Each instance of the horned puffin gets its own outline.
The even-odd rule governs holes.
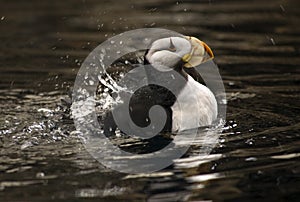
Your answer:
[[[140,89],[131,97],[130,106],[130,115],[133,122],[140,127],[147,127],[150,121],[149,116],[149,111],[152,106],[159,105],[165,109],[167,116],[167,120],[163,129],[161,132],[169,132],[176,133],[187,130],[211,125],[217,117],[218,111],[216,98],[210,89],[197,81],[196,77],[199,73],[193,68],[209,60],[213,59],[214,56],[212,51],[206,43],[194,37],[189,36],[179,37],[165,37],[154,41],[147,50],[144,55],[145,72],[149,80],[163,80],[163,82],[171,82],[175,87],[175,92],[172,92],[164,87],[152,84]],[[112,134],[116,130],[117,126],[114,121],[112,114],[109,114],[104,121],[104,132]],[[178,77],[183,77],[184,82],[176,82]],[[178,74],[172,74],[175,70]]]

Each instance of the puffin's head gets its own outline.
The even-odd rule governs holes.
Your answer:
[[[150,47],[145,56],[145,60],[151,64],[155,68],[160,71],[168,71],[177,67],[181,67],[183,66],[188,68],[195,67],[213,58],[214,57],[213,53],[207,44],[194,37],[186,36],[184,37],[171,37],[159,39],[153,42]]]

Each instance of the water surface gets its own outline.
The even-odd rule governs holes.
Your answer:
[[[62,199],[68,201],[78,201],[86,199],[98,201],[112,201],[117,199],[121,201],[195,201],[204,200],[223,201],[278,200],[299,201],[300,171],[299,155],[300,119],[299,95],[300,65],[300,27],[299,2],[295,0],[209,1],[164,1],[156,0],[144,1],[132,0],[128,2],[122,1],[71,0],[59,1],[32,1],[1,0],[0,15],[1,38],[0,55],[0,109],[1,113],[0,122],[0,201],[46,201]],[[128,175],[115,172],[102,166],[87,153],[76,134],[73,122],[69,116],[69,109],[61,99],[67,97],[74,82],[78,69],[89,52],[106,39],[127,30],[146,27],[162,27],[188,35],[194,35],[208,43],[214,51],[226,89],[228,101],[226,125],[219,142],[210,155],[204,159],[199,157],[197,144],[193,146],[183,158],[175,161],[173,165],[159,172],[142,175]]]

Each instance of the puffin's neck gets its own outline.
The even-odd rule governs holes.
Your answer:
[[[188,78],[188,74],[184,71],[183,66],[184,63],[183,62],[179,62],[175,67],[172,68],[179,74],[174,74],[174,72],[172,71],[164,71],[166,72],[160,71],[155,68],[148,62],[146,58],[145,57],[144,64],[146,65],[150,65],[145,67],[145,71],[149,82],[152,83],[157,83],[154,81],[159,81],[159,83],[168,83],[175,87],[173,88],[176,89],[176,94],[179,94],[186,84],[186,82],[176,82],[180,79],[182,79],[182,76],[187,82]]]
[[[185,78],[186,81],[188,79],[188,75],[184,70],[184,63],[183,61],[179,61],[175,66],[176,67],[173,67],[174,70],[180,74],[178,75],[180,75]],[[156,70],[155,73],[162,74],[165,76],[169,75],[170,76],[174,77],[171,70],[170,72],[167,71],[165,72],[157,70],[152,66],[152,63],[151,65],[145,56],[144,58],[144,65],[150,65],[151,67],[151,69],[155,70]],[[147,77],[148,76],[152,77],[151,76],[151,74],[148,75],[149,72],[150,74],[152,70],[150,71],[149,68],[146,68]],[[155,79],[154,77],[153,79]]]

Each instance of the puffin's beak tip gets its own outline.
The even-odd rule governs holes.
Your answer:
[[[187,63],[185,65],[185,67],[194,67],[213,59],[214,57],[213,51],[211,49],[206,43],[202,41],[195,37],[187,36],[186,35],[186,39],[189,40],[192,45],[192,53],[187,55],[191,56],[189,57],[185,56],[183,59],[183,61],[187,61]],[[204,48],[204,53],[203,51]]]
[[[208,54],[210,58],[208,59],[213,59],[214,58],[214,54],[210,47],[204,42],[202,41],[201,43],[204,48],[206,53]]]

